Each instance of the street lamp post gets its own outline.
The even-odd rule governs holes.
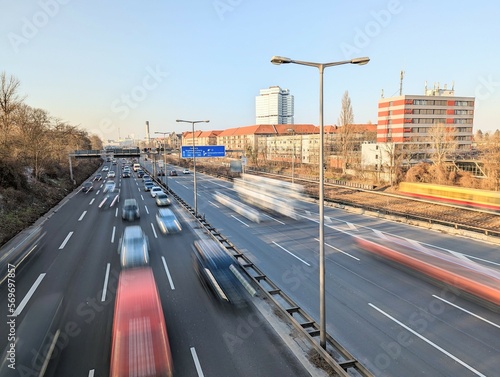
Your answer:
[[[324,68],[346,64],[352,64],[363,65],[368,63],[370,59],[368,57],[356,58],[350,60],[326,63],[321,63],[293,60],[287,57],[273,56],[270,62],[276,65],[294,63],[292,64],[304,65],[318,68],[320,76],[319,109],[320,143],[319,166],[319,255],[320,259],[319,264],[320,300],[320,346],[325,349],[326,347],[326,328],[325,283],[325,269],[324,236],[324,135],[323,112],[323,76]]]
[[[166,148],[165,135],[169,133],[170,132],[160,132],[156,131],[155,134],[163,134],[163,160],[164,164],[163,168],[164,178],[164,183],[166,187],[166,188],[168,192],[168,176],[167,172],[166,155]]]
[[[191,123],[192,125],[192,146],[193,162],[194,192],[194,208],[195,216],[196,218],[198,214],[197,207],[197,191],[196,170],[196,165],[195,146],[194,125],[197,123],[207,123],[210,121],[208,120],[200,120],[194,121],[177,119],[176,122],[187,123]]]

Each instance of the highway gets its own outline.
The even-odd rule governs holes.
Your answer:
[[[362,251],[353,241],[357,236],[372,239],[386,235],[394,235],[408,240],[413,243],[471,260],[496,270],[500,270],[500,256],[498,246],[402,224],[345,212],[335,208],[325,208],[327,331],[377,376],[497,376],[500,369],[500,313],[473,300],[455,289],[435,284],[393,264]],[[198,212],[206,217],[207,221],[227,238],[303,308],[319,321],[318,266],[318,205],[307,201],[302,202],[298,211],[300,219],[295,221],[283,216],[266,215],[264,221],[255,223],[216,202],[213,197],[215,190],[236,199],[232,184],[203,174],[197,174]],[[182,175],[168,178],[169,187],[191,205],[193,205],[193,175]]]
[[[76,192],[68,196],[42,226],[47,231],[42,248],[21,267],[16,270],[14,281],[17,310],[15,314],[16,330],[24,334],[29,330],[30,337],[43,336],[51,319],[45,313],[50,312],[49,303],[56,305],[58,297],[64,297],[58,315],[60,332],[45,376],[107,376],[109,372],[114,302],[120,268],[118,242],[127,223],[121,220],[120,205],[125,198],[136,198],[140,205],[141,218],[133,224],[139,224],[149,237],[151,265],[159,291],[166,322],[176,376],[310,376],[252,303],[252,298],[248,295],[249,307],[237,311],[219,304],[203,286],[194,272],[190,248],[197,235],[192,220],[176,202],[171,206],[184,227],[181,233],[167,236],[160,233],[155,221],[156,204],[137,177],[121,179],[121,165],[104,164],[117,172],[115,193],[104,193],[104,181],[93,182],[94,189],[88,193]],[[40,369],[48,348],[37,351],[33,349],[25,361],[19,354],[15,370],[7,369],[1,371],[7,376],[30,376]],[[4,320],[9,319],[6,283],[0,287],[0,312]],[[0,334],[3,348],[9,331],[3,319]],[[108,205],[119,191],[120,200],[112,208]],[[108,194],[111,198],[99,209],[99,205]]]

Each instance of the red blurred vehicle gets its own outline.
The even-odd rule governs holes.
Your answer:
[[[171,354],[162,307],[157,288],[151,268],[145,267],[123,270],[120,274],[116,298],[112,338],[110,377],[136,376],[147,377],[170,377],[174,374]]]
[[[415,271],[422,273],[435,280],[455,287],[488,303],[494,304],[494,306],[486,305],[496,309],[500,307],[500,272],[469,260],[460,258],[451,254],[433,250],[417,243],[412,243],[407,240],[385,235],[373,241],[357,237],[355,242],[364,250],[405,266]]]

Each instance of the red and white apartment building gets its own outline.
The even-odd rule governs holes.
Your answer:
[[[381,98],[378,103],[377,138],[376,144],[363,145],[363,166],[373,166],[378,169],[387,164],[387,159],[382,151],[392,150],[396,147],[409,150],[415,160],[429,158],[433,152],[432,135],[437,126],[441,126],[449,136],[453,137],[457,152],[465,152],[470,150],[472,145],[475,97],[454,97],[454,89],[440,88],[436,86],[432,89],[425,89],[425,95],[403,95],[387,98]]]

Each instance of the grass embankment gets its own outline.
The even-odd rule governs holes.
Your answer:
[[[73,175],[76,185],[70,180],[69,168],[54,166],[51,172],[47,172],[40,180],[35,180],[21,167],[14,169],[12,165],[8,166],[4,163],[0,168],[0,247],[22,230],[32,224],[56,205],[67,195],[90,176],[102,162],[100,159],[91,159],[87,160],[79,160],[73,163]]]

